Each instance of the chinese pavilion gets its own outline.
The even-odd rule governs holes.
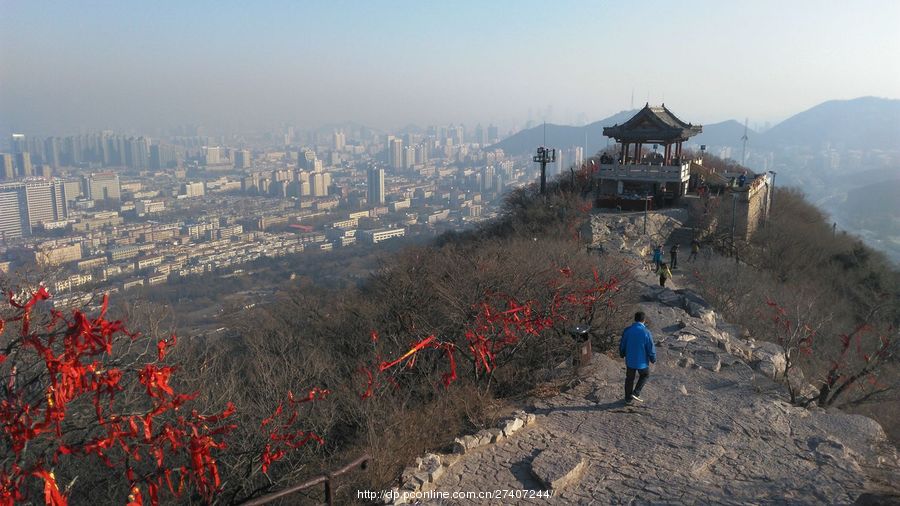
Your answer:
[[[703,131],[701,126],[683,122],[664,106],[652,107],[648,104],[626,122],[603,128],[603,134],[616,140],[619,146],[616,154],[601,156],[600,169],[597,174],[600,179],[600,191],[619,195],[628,194],[674,199],[684,195],[690,176],[690,161],[683,158],[681,145],[691,137]],[[651,145],[652,151],[647,150]]]

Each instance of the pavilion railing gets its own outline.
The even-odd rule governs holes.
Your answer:
[[[595,177],[606,178],[632,178],[653,180],[684,181],[688,179],[690,175],[689,163],[677,165],[626,164],[616,164],[601,164],[598,171],[595,173]]]
[[[317,476],[303,483],[280,490],[251,500],[243,503],[242,506],[256,506],[263,505],[296,493],[300,491],[324,484],[325,496],[326,504],[330,506],[334,505],[334,487],[333,482],[340,476],[357,469],[365,470],[372,458],[367,454],[365,454],[342,467],[327,474]]]

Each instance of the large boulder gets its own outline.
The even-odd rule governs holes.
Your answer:
[[[752,350],[751,358],[753,367],[758,371],[764,374],[771,379],[777,379],[783,377],[787,363],[784,349],[775,343],[761,342]]]

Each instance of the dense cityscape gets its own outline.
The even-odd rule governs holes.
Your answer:
[[[465,127],[449,125],[401,135],[380,135],[364,128],[296,135],[293,128],[258,139],[204,137],[200,135],[173,136],[164,140],[119,135],[109,131],[86,135],[42,138],[13,133],[7,153],[0,154],[3,179],[0,183],[0,269],[4,272],[37,268],[41,279],[53,292],[55,305],[67,307],[85,303],[96,290],[122,291],[203,273],[240,274],[241,264],[262,258],[371,245],[403,236],[434,235],[446,230],[462,228],[496,215],[500,197],[507,189],[533,181],[538,172],[529,158],[514,158],[490,146],[498,141],[498,128],[477,126],[468,133]],[[573,147],[560,155],[550,172],[559,173],[565,164],[581,164],[583,148]]]

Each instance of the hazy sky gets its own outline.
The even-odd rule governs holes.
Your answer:
[[[707,123],[731,118],[773,122],[829,99],[871,95],[900,99],[900,1],[669,1],[665,2],[537,1],[215,1],[0,1],[0,129],[39,133],[62,133],[94,128],[149,129],[185,124],[249,128],[274,127],[286,122],[303,128],[331,122],[353,121],[389,129],[409,124],[494,122],[508,128],[531,117],[556,122],[593,121],[629,107],[633,91],[635,106],[663,101],[686,121]]]

